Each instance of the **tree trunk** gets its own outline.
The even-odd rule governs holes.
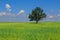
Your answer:
[[[36,25],[38,22],[39,21],[36,21]]]

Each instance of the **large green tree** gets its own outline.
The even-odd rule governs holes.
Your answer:
[[[40,7],[35,7],[37,8],[33,9],[31,14],[28,15],[30,16],[28,16],[31,22],[32,21],[36,21],[37,24],[38,22],[38,21],[46,17],[46,15]]]

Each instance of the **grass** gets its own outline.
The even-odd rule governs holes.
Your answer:
[[[30,22],[1,22],[0,25],[0,40],[60,40],[60,22],[41,22],[37,24]]]

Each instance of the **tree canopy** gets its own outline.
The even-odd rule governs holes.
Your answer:
[[[33,9],[31,14],[29,14],[28,19],[29,17],[30,21],[36,21],[37,24],[38,22],[38,21],[46,17],[46,15],[43,10],[44,9],[39,8],[41,7],[35,7],[37,8]]]

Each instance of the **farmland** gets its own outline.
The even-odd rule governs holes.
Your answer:
[[[40,22],[37,24],[36,24],[33,22],[0,22],[0,40],[60,40],[60,22]]]

